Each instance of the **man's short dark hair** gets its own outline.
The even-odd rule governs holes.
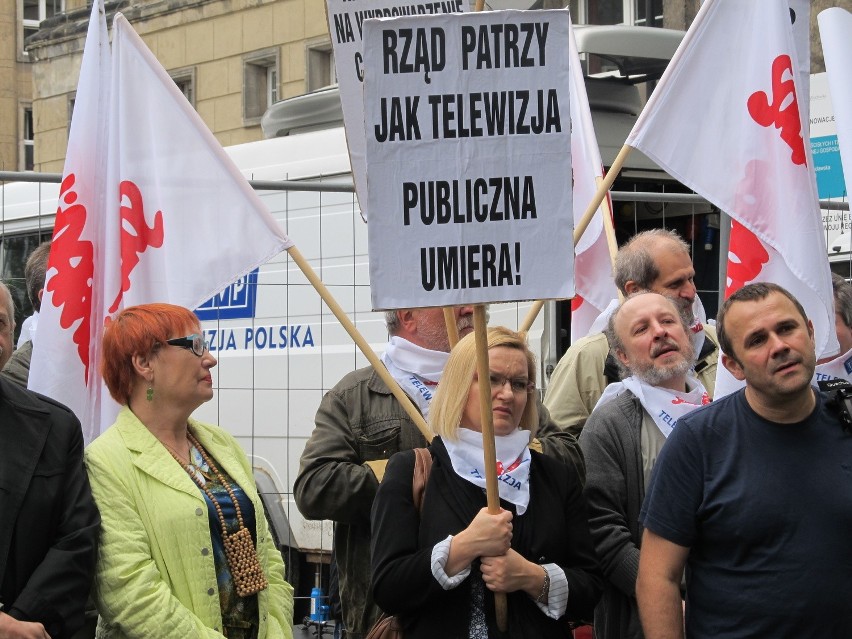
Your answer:
[[[33,307],[36,311],[40,311],[41,302],[39,298],[39,292],[44,288],[47,266],[51,243],[49,240],[36,247],[27,259],[25,266],[24,273],[28,296]]]
[[[841,318],[843,322],[848,328],[852,328],[852,285],[843,277],[836,273],[832,273],[832,282],[834,298],[834,310]]]
[[[766,282],[747,284],[735,292],[724,302],[717,314],[717,333],[720,349],[735,361],[740,363],[736,355],[731,341],[725,326],[725,318],[731,306],[735,303],[757,301],[763,300],[773,293],[779,293],[789,299],[794,305],[806,324],[808,320],[805,310],[799,301],[786,289],[774,283]]]
[[[627,282],[634,281],[641,289],[649,289],[658,278],[660,274],[655,261],[654,252],[661,244],[668,244],[667,250],[682,251],[689,255],[689,245],[673,230],[656,228],[639,233],[632,238],[617,251],[613,269],[615,285],[623,293],[627,292],[625,288]]]

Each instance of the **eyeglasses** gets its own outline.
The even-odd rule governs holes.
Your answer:
[[[209,350],[209,342],[201,335],[197,334],[193,334],[185,337],[175,338],[166,340],[166,344],[190,350],[198,357],[202,357],[205,352]]]
[[[518,394],[523,394],[532,392],[535,388],[535,384],[524,378],[509,378],[494,373],[490,373],[489,380],[492,392],[496,392],[502,389],[508,383],[513,393]]]

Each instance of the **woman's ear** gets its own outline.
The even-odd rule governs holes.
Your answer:
[[[142,377],[149,381],[153,378],[153,353],[148,353],[146,354],[136,354],[132,356],[131,361],[135,372]]]

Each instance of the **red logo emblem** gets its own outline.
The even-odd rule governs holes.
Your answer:
[[[736,221],[732,221],[727,268],[727,275],[728,281],[725,291],[725,299],[745,284],[755,279],[769,259],[769,255],[762,243],[756,235]]]
[[[72,337],[87,378],[90,362],[89,352],[92,320],[92,291],[94,276],[94,254],[92,242],[81,239],[88,217],[86,207],[78,201],[78,194],[74,189],[77,177],[72,172],[62,181],[51,249],[47,269],[56,271],[46,284],[54,306],[61,309],[59,320],[62,329],[70,329],[76,324]],[[121,282],[120,290],[109,310],[110,314],[116,311],[125,293],[130,287],[130,274],[139,262],[139,255],[149,247],[161,248],[164,238],[162,211],[156,211],[153,227],[148,227],[145,221],[142,194],[133,182],[123,181],[118,188],[121,200],[120,214],[121,226],[120,230]]]
[[[115,300],[109,309],[109,313],[113,313],[117,310],[125,292],[130,289],[130,274],[139,262],[139,255],[149,247],[157,248],[162,247],[164,236],[162,212],[158,210],[155,214],[153,227],[148,227],[145,220],[143,200],[140,190],[135,183],[126,180],[121,182],[119,189],[121,205],[120,209],[121,231],[120,239],[121,247],[121,288]],[[129,202],[129,206],[124,205],[125,197]]]
[[[47,290],[52,294],[52,304],[61,310],[59,321],[62,329],[70,329],[75,323],[79,322],[72,335],[72,340],[76,344],[79,357],[85,368],[86,379],[88,379],[92,289],[94,264],[92,243],[81,239],[87,218],[87,212],[85,206],[77,202],[78,195],[73,189],[76,179],[72,172],[62,181],[51,249],[48,261],[48,269],[54,269],[55,273],[47,282]]]
[[[747,101],[748,111],[754,121],[764,127],[773,126],[780,131],[781,139],[792,149],[791,160],[795,165],[804,165],[806,161],[805,148],[801,130],[801,123],[793,75],[792,61],[788,55],[781,55],[774,60],[772,66],[772,100],[765,92],[759,91],[752,94]]]

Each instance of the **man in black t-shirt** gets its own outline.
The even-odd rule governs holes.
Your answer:
[[[816,360],[812,326],[800,304],[785,290],[773,284],[752,284],[733,294],[720,309],[717,326],[723,365],[747,387],[680,419],[657,460],[640,516],[644,529],[636,593],[644,632],[648,639],[684,637],[684,622],[681,598],[681,576],[686,566],[686,636],[700,638],[777,637],[848,637],[852,622],[848,585],[852,579],[852,545],[847,532],[852,528],[852,433],[844,429],[835,407],[811,385]]]

